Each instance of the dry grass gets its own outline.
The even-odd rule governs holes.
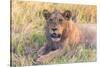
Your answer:
[[[74,15],[76,15],[77,23],[96,23],[96,6],[90,5],[92,6],[86,5],[88,6],[82,5],[78,5],[64,4],[48,3],[32,2],[26,2],[22,1],[12,0],[12,17],[11,21],[12,25],[11,27],[12,31],[12,44],[11,42],[12,47],[11,50],[12,48],[12,62],[13,66],[31,65],[33,65],[36,63],[33,60],[33,58],[36,52],[44,43],[46,39],[45,38],[44,31],[43,27],[44,29],[44,19],[42,15],[42,11],[43,9],[47,9],[51,11],[56,8],[57,9],[63,11],[69,9],[73,12]],[[76,56],[75,56],[72,58],[68,58],[65,56],[64,56],[60,58],[56,58],[51,62],[47,64],[62,63],[78,62],[85,61],[95,61],[96,59],[96,49],[90,50],[92,49],[86,49],[82,47],[79,52],[82,52],[80,53]]]

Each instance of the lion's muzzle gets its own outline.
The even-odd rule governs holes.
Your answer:
[[[57,41],[55,42],[60,41],[61,37],[61,34],[55,33],[53,33],[49,36],[51,36],[52,41]]]

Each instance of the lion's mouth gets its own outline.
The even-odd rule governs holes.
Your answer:
[[[50,35],[52,36],[51,37],[52,41],[60,41],[61,38],[61,34],[55,33],[54,33]]]

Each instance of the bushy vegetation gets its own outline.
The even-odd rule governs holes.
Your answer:
[[[76,14],[77,23],[96,23],[96,6],[92,5],[91,6],[89,5],[81,5],[69,4],[65,4],[49,3],[37,2],[31,1],[27,1],[29,2],[22,1],[12,0],[12,8],[11,6],[12,11],[11,14],[12,12],[11,27],[11,46],[12,46],[11,50],[13,51],[11,51],[12,57],[11,55],[12,59],[12,64],[13,66],[28,65],[35,65],[35,61],[33,59],[35,55],[37,50],[44,44],[46,40],[44,32],[44,27],[45,21],[42,15],[42,13],[43,9],[47,9],[51,11],[53,11],[55,9],[60,10],[62,11],[67,10],[67,9],[72,11],[75,16]],[[78,51],[80,52],[72,58],[64,56],[61,56],[63,57],[53,59],[50,63],[46,63],[48,64],[65,63],[78,62],[95,61],[96,59],[96,49],[85,49],[84,47],[80,47],[82,48]]]

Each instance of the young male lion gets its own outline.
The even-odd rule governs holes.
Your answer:
[[[90,48],[94,47],[95,44],[96,46],[96,25],[92,24],[77,24],[73,23],[72,19],[70,18],[72,18],[72,14],[70,10],[67,10],[62,13],[61,12],[56,10],[52,12],[50,12],[47,10],[43,10],[43,15],[46,21],[45,30],[45,32],[47,40],[46,44],[38,51],[38,57],[36,61],[38,62],[45,63],[51,60],[56,57],[61,57],[59,56],[65,55],[63,54],[70,52],[68,53],[75,51],[76,47],[82,44],[84,44],[87,46],[85,47],[90,47]]]

